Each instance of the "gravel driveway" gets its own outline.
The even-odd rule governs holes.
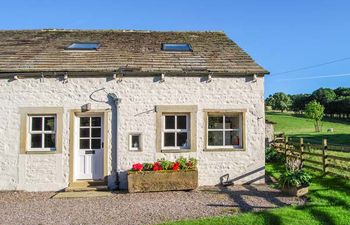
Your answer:
[[[0,192],[0,224],[121,224],[119,225],[154,224],[164,222],[170,220],[174,220],[205,217],[221,215],[233,214],[246,211],[254,211],[294,204],[304,204],[303,200],[299,198],[283,196],[280,192],[265,185],[257,186],[238,186],[221,188],[215,187],[201,188],[201,190],[188,192],[173,192],[139,193],[133,194],[117,192],[112,197],[106,197],[63,199],[50,199],[56,193],[50,192],[39,193],[17,192]]]

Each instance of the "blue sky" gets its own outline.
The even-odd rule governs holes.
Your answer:
[[[0,29],[72,28],[87,29],[127,29],[150,30],[219,30],[224,31],[259,63],[272,73],[266,77],[266,87],[265,96],[278,91],[282,91],[290,94],[301,93],[308,93],[320,87],[327,87],[334,88],[340,86],[350,87],[350,59],[320,67],[296,72],[278,75],[277,73],[339,59],[350,57],[350,1],[342,0],[337,1],[313,0],[293,0],[287,1],[269,0],[222,1],[191,0],[161,1],[149,0],[145,1],[137,0],[132,1],[104,0],[97,1],[65,0],[55,1],[51,0],[27,0],[19,1],[13,0],[11,1],[2,1],[0,9]],[[326,75],[341,75],[333,77],[321,77]],[[312,76],[321,78],[308,79]]]

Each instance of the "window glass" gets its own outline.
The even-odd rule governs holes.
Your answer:
[[[141,149],[141,134],[129,134],[129,150],[134,151],[140,151]]]
[[[91,123],[92,125],[90,126],[101,126],[101,117],[91,117]]]
[[[100,149],[101,147],[101,139],[91,139],[91,149]]]
[[[175,116],[165,116],[165,129],[175,129]]]
[[[209,147],[225,147],[230,146],[233,148],[238,147],[242,147],[242,120],[241,122],[242,117],[241,114],[229,115],[224,114],[220,115],[216,114],[214,115],[208,115],[208,132],[207,136],[208,138],[207,143]]]
[[[165,51],[192,51],[192,48],[190,44],[186,43],[163,43],[162,46],[162,50]]]
[[[53,131],[54,129],[54,117],[45,117],[44,120],[44,127],[45,131]]]
[[[46,115],[40,116],[34,115],[36,116],[29,116],[30,118],[31,124],[30,128],[29,133],[30,138],[29,139],[30,143],[28,145],[32,150],[39,151],[53,150],[57,146],[56,145],[55,122],[56,124],[55,116]]]
[[[222,146],[223,144],[223,132],[221,131],[209,131],[208,134],[208,145],[211,146]]]
[[[210,116],[208,120],[208,128],[211,129],[222,129],[223,127],[223,117],[221,116]]]
[[[99,48],[100,46],[101,45],[97,42],[76,42],[72,44],[67,47],[68,50],[95,50]]]
[[[101,128],[91,128],[91,137],[101,137]]]
[[[45,134],[45,139],[43,140],[45,140],[44,144],[45,146],[43,147],[48,148],[54,148],[55,146],[55,134]]]
[[[239,116],[226,116],[225,119],[225,128],[232,129],[239,129]]]
[[[164,118],[165,123],[163,129],[163,147],[171,147],[175,149],[185,149],[189,148],[189,141],[188,139],[190,135],[189,132],[188,126],[189,120],[189,116],[187,115],[176,114],[174,115],[165,115]]]
[[[80,149],[90,149],[90,140],[88,139],[80,139]]]
[[[90,126],[90,117],[80,117],[80,124],[81,128],[83,126]]]
[[[177,146],[182,147],[187,147],[187,132],[180,132],[182,133],[177,133]]]
[[[80,137],[90,137],[90,128],[80,128]]]
[[[164,146],[166,147],[170,147],[175,146],[175,133],[164,133]]]
[[[187,117],[185,116],[177,116],[177,129],[187,129]]]
[[[41,131],[42,129],[42,117],[32,117],[32,131]]]
[[[132,142],[132,147],[135,148],[139,148],[140,146],[140,144],[139,135],[132,135],[131,144]]]
[[[31,137],[31,148],[42,148],[42,134],[32,134]]]

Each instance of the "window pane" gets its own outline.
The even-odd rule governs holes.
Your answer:
[[[130,147],[135,148],[139,148],[140,147],[139,136],[140,135],[132,135],[131,140],[131,144],[132,146]]]
[[[221,131],[209,131],[208,134],[208,145],[211,146],[223,146],[223,132]]]
[[[54,125],[55,121],[54,117],[45,117],[44,120],[44,127],[45,131],[54,131]]]
[[[80,137],[90,137],[90,129],[88,128],[80,128]]]
[[[80,117],[80,126],[90,126],[90,117]]]
[[[31,137],[31,148],[42,148],[42,134],[32,134]]]
[[[175,144],[175,133],[164,133],[164,146],[173,146],[174,148]]]
[[[177,116],[177,129],[187,129],[186,118],[186,116]]]
[[[90,149],[90,142],[89,144],[90,140],[88,139],[80,139],[80,149]]]
[[[231,116],[229,117],[225,117],[225,128],[230,129],[239,129],[239,117],[237,116]]]
[[[192,51],[192,50],[191,46],[187,43],[163,43],[162,46],[162,50],[165,51]]]
[[[101,139],[91,139],[91,148],[94,149],[100,149],[101,147]]]
[[[187,147],[187,132],[180,132],[182,133],[177,133],[177,146],[182,147]]]
[[[44,147],[47,148],[55,148],[55,134],[45,134]]]
[[[165,116],[165,129],[175,129],[175,116]]]
[[[223,129],[223,118],[221,115],[220,117],[216,116],[209,116],[208,119],[208,128],[211,129]]]
[[[42,117],[32,117],[32,131],[41,131],[42,129]]]
[[[101,126],[101,117],[93,117],[91,118],[92,120],[91,124],[92,122],[92,126]]]
[[[90,135],[93,137],[101,137],[101,128],[92,128],[91,131],[92,134]]]
[[[99,48],[100,44],[96,42],[76,42],[74,43],[70,45],[69,45],[68,49],[75,50],[95,50]]]
[[[225,145],[231,145],[231,146],[233,145],[238,146],[236,145],[240,146],[241,144],[240,136],[239,131],[227,131],[229,132],[225,132]]]

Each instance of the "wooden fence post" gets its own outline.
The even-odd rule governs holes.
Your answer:
[[[285,159],[287,163],[287,157],[288,143],[288,136],[286,136],[285,139],[285,150],[284,148],[285,152],[284,150],[285,155]]]
[[[323,145],[322,154],[323,158],[322,156],[323,170],[323,174],[325,175],[327,171],[326,172],[327,166],[327,147],[328,149],[327,143],[327,139],[323,139]]]
[[[303,167],[303,158],[304,146],[304,142],[303,138],[300,138],[300,169],[304,168]]]

